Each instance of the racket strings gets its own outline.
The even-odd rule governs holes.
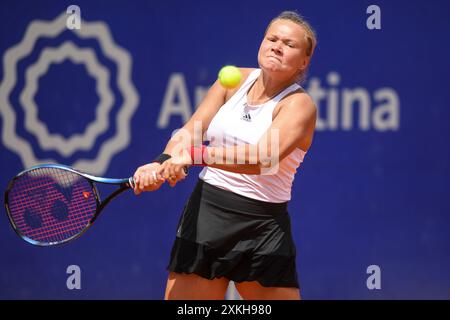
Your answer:
[[[10,215],[17,230],[24,236],[42,243],[48,243],[61,242],[75,236],[88,226],[95,213],[97,205],[91,184],[83,177],[73,172],[57,168],[39,168],[21,175],[15,182],[8,195]]]

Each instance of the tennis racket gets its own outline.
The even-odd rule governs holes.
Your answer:
[[[94,222],[108,203],[123,192],[133,187],[134,182],[132,177],[124,179],[113,179],[93,176],[76,170],[67,166],[56,164],[47,164],[33,167],[20,173],[10,181],[4,196],[4,200],[7,214],[12,227],[19,236],[30,244],[41,246],[50,246],[65,243],[81,236]],[[102,201],[95,183],[116,185],[119,187]]]

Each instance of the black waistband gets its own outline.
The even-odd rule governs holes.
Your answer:
[[[196,192],[201,192],[202,200],[208,202],[213,205],[220,207],[223,209],[245,214],[271,215],[270,216],[287,213],[287,206],[288,202],[280,203],[274,203],[262,201],[246,197],[227,190],[225,190],[207,183],[200,179],[199,180],[195,188]]]

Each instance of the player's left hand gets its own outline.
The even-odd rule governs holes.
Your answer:
[[[176,156],[172,155],[172,158],[167,160],[158,168],[157,173],[164,178],[168,182],[171,187],[174,187],[178,181],[185,179],[187,175],[187,168],[192,164],[192,160],[190,154],[186,151],[182,151],[180,156]]]
[[[161,165],[155,162],[148,164],[142,166],[137,169],[133,176],[134,182],[135,182],[134,191],[135,194],[138,195],[144,191],[154,191],[158,190],[165,181],[166,180],[160,176],[157,172],[157,170]]]

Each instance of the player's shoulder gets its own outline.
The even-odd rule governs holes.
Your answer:
[[[241,83],[245,82],[245,81],[248,77],[252,71],[256,70],[256,68],[240,67],[238,67],[241,72],[242,76],[241,81]]]
[[[317,112],[317,108],[311,96],[301,87],[286,95],[282,101],[282,106],[291,109],[297,109],[297,111],[299,107],[303,114],[303,112],[315,114]]]
[[[247,74],[247,75],[251,73],[253,71],[257,69],[258,68],[242,67],[238,67],[243,74]]]

